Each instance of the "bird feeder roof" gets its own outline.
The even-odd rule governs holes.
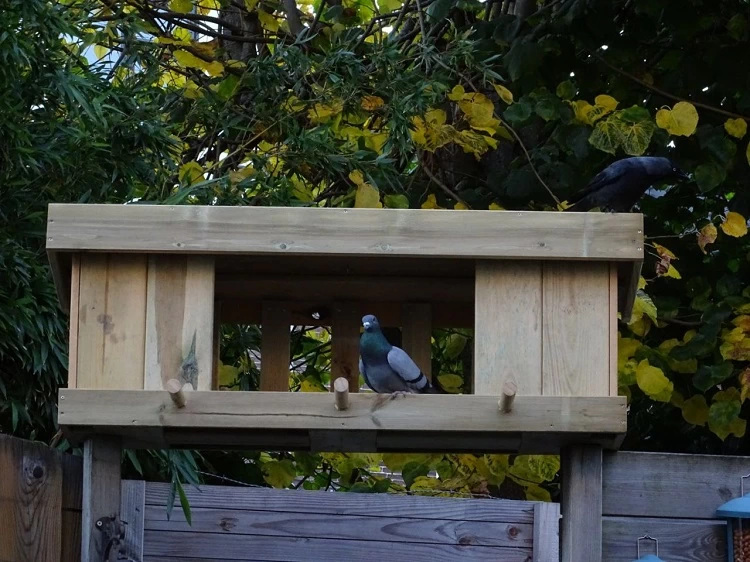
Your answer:
[[[719,507],[716,512],[716,516],[723,518],[735,518],[750,519],[750,494],[735,498],[727,502]]]

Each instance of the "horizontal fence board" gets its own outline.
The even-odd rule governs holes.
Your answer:
[[[291,502],[285,512],[255,511],[213,508],[192,508],[192,525],[188,524],[179,508],[175,509],[169,521],[164,506],[149,506],[146,510],[145,529],[155,531],[173,531],[229,534],[239,536],[269,536],[295,538],[310,538],[323,537],[332,539],[455,545],[470,545],[500,547],[531,547],[533,540],[533,527],[529,524],[473,522],[450,520],[364,516],[349,516],[345,518],[336,514],[302,514],[294,512],[295,505]],[[378,510],[384,514],[389,512]]]
[[[474,211],[399,209],[359,209],[267,207],[51,204],[48,213],[47,248],[52,251],[69,250],[226,254],[239,253],[293,255],[406,256],[416,257],[431,256],[471,258],[501,258],[643,260],[643,216],[635,213],[568,213],[521,211]]]
[[[388,494],[356,494],[315,491],[304,491],[201,485],[199,490],[192,486],[185,486],[185,492],[192,508],[225,508],[229,505],[238,510],[273,511],[292,511],[302,514],[330,514],[342,517],[382,515],[392,517],[444,520],[533,524],[535,502],[525,501],[510,501],[490,499],[442,498]],[[146,483],[146,506],[165,506],[168,499],[169,483]],[[173,512],[180,510],[178,503]]]
[[[740,495],[740,479],[750,472],[750,457],[628,452],[619,452],[612,454],[605,454],[603,468],[603,511],[604,515],[621,516],[628,515],[650,517],[664,517],[709,519],[714,518],[716,509],[725,502]]]
[[[167,531],[145,531],[144,536],[144,557],[147,561],[151,556],[177,557],[183,561],[185,556],[199,557],[215,557],[219,552],[223,560],[267,560],[293,562],[329,561],[337,559],[361,562],[382,562],[386,560],[406,560],[410,562],[461,561],[494,562],[527,562],[532,552],[531,548],[511,548],[390,542],[359,540],[325,539],[249,536],[244,540],[235,535],[211,533],[190,533]]]
[[[654,518],[603,517],[603,560],[610,562],[631,562],[636,559],[638,538],[646,535],[658,539],[659,557],[670,562],[726,562],[725,526],[719,521],[688,519],[679,520]],[[643,540],[641,544],[641,555],[655,553],[653,541]]]

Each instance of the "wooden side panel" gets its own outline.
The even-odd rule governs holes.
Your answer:
[[[543,311],[542,390],[543,395],[568,396],[608,396],[610,392],[610,323],[609,264],[557,262],[550,262],[543,265]]]
[[[617,318],[618,312],[617,308],[618,302],[618,291],[617,264],[611,263],[610,268],[609,297],[609,343],[609,364],[610,386],[609,392],[610,396],[618,396],[618,323]]]
[[[474,394],[502,395],[502,385],[508,375],[513,375],[518,385],[518,395],[542,395],[542,272],[540,262],[478,261],[476,267],[474,354]]]
[[[559,542],[560,536],[560,504],[549,502],[541,502],[534,505],[533,549],[533,558],[532,562],[559,562],[560,558]]]
[[[358,307],[351,303],[339,302],[334,304],[332,319],[332,353],[331,382],[340,377],[345,377],[349,382],[349,393],[355,393],[359,391],[359,345],[361,318]]]
[[[80,291],[80,254],[74,254],[71,259],[71,289],[69,313],[69,352],[68,375],[67,388],[76,388],[77,380],[78,352],[79,313]]]
[[[121,482],[121,499],[120,516],[122,520],[127,522],[123,547],[125,559],[131,562],[143,562],[143,541],[145,510],[145,481],[139,480],[127,480]]]
[[[145,388],[153,390],[163,389],[166,382],[172,378],[191,383],[196,390],[211,390],[213,370],[214,274],[213,258],[206,256],[170,256],[158,255],[149,257],[146,335]]]
[[[121,490],[120,472],[121,454],[120,439],[113,437],[97,437],[84,442],[84,462],[82,512],[82,535],[81,562],[101,562],[104,558],[105,546],[102,533],[98,532],[95,525],[98,519],[119,514]]]
[[[0,560],[14,562],[59,562],[61,549],[61,524],[63,473],[58,453],[40,445],[7,436],[0,435]]]
[[[402,306],[403,311],[402,342],[403,348],[412,358],[420,368],[427,378],[431,380],[431,363],[432,311],[431,304],[417,303],[408,303]]]
[[[290,355],[290,331],[291,321],[288,307],[281,303],[267,301],[263,303],[262,314],[261,370],[260,385],[260,391],[289,391]]]
[[[80,289],[77,368],[77,387],[93,389],[142,389],[144,381],[146,310],[147,261],[145,256],[135,255],[82,254],[80,258]]]
[[[595,445],[575,445],[564,450],[561,455],[562,485],[561,558],[562,562],[602,562],[602,448]]]

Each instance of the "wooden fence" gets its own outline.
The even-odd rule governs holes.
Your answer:
[[[127,523],[125,543],[127,558],[136,562],[217,562],[221,560],[327,560],[336,558],[380,562],[435,560],[558,561],[558,538],[559,505],[516,501],[394,496],[379,494],[349,494],[214,486],[186,487],[193,514],[192,527],[187,524],[178,504],[169,521],[166,516],[167,484],[124,481],[122,487],[121,518]],[[750,472],[750,458],[622,452],[605,455],[603,467],[603,561],[630,562],[636,558],[636,540],[646,534],[659,540],[659,557],[672,562],[722,562],[726,560],[725,523],[715,518],[715,508],[740,494],[740,477]],[[80,560],[82,459],[53,451],[44,446],[0,435],[0,562],[66,562]],[[644,541],[641,554],[649,553],[650,544]]]

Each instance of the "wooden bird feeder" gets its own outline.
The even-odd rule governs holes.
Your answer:
[[[70,386],[59,390],[59,424],[73,442],[109,435],[126,447],[254,448],[267,450],[370,451],[446,451],[556,453],[566,444],[590,443],[616,449],[626,430],[626,399],[617,395],[617,317],[629,318],[643,257],[643,222],[641,214],[487,211],[54,204],[49,207],[47,247],[61,301],[70,311]],[[429,376],[430,338],[433,327],[474,328],[472,395],[412,395],[394,400],[373,411],[375,395],[358,391],[358,346],[361,316],[375,313],[383,325],[402,328],[402,345]],[[332,382],[341,377],[349,381],[348,395],[339,383],[335,394],[289,392],[290,328],[294,324],[332,326]],[[218,329],[222,323],[260,324],[262,328],[261,392],[217,391]]]

